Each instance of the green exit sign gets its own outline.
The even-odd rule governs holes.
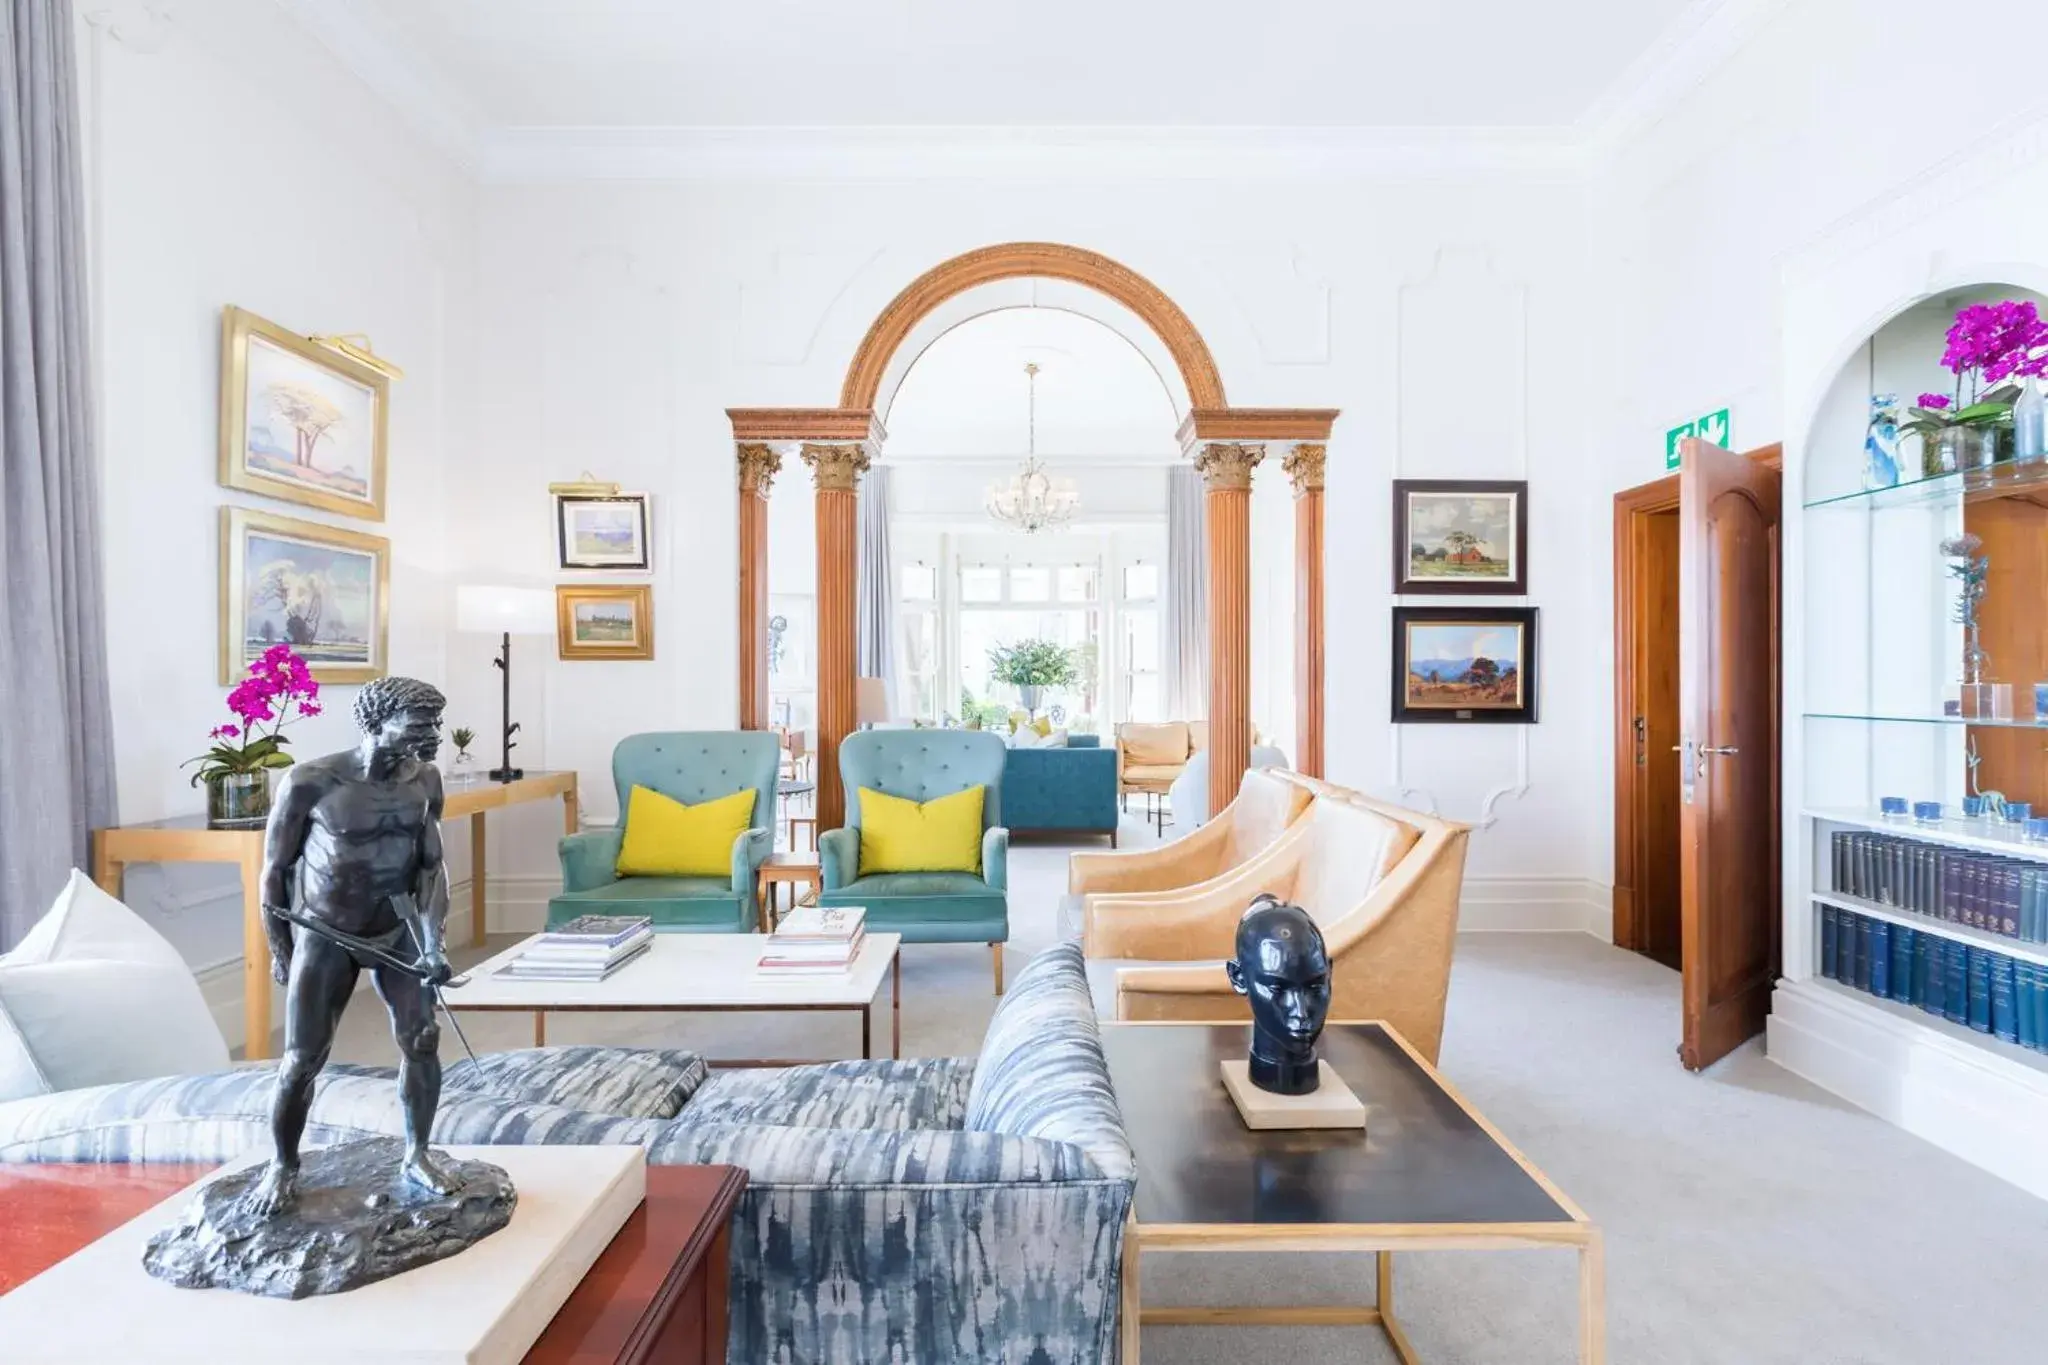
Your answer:
[[[1714,412],[1670,429],[1666,433],[1665,466],[1667,470],[1676,470],[1681,465],[1681,441],[1695,437],[1725,449],[1730,447],[1730,409],[1723,408]]]

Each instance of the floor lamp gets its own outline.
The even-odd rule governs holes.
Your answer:
[[[541,636],[555,634],[555,596],[549,590],[498,586],[461,586],[457,588],[457,629],[463,633],[498,634],[501,640],[500,650],[492,665],[501,671],[501,694],[502,700],[501,765],[487,773],[491,780],[506,783],[520,780],[525,773],[512,764],[511,754],[520,725],[510,719],[511,665],[511,639],[513,635]]]

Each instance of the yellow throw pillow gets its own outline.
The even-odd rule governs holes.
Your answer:
[[[978,785],[922,804],[863,787],[858,790],[861,825],[859,874],[906,872],[979,872],[985,787]]]
[[[1050,716],[1036,718],[1031,722],[1031,726],[1041,738],[1049,736],[1053,728]]]
[[[1020,728],[1029,724],[1031,719],[1028,712],[1020,710],[1013,710],[1008,717],[1008,726],[1010,733],[1015,734]]]
[[[631,788],[621,849],[616,865],[618,876],[730,877],[734,845],[741,834],[750,828],[758,793],[750,788],[691,806],[637,784]]]

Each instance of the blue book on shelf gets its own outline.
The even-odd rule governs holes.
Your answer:
[[[1838,943],[1838,920],[1840,913],[1834,905],[1824,903],[1822,907],[1821,924],[1820,969],[1823,976],[1833,980],[1836,976],[1836,955]]]
[[[1990,1003],[1991,1031],[2003,1041],[2017,1042],[2015,976],[2016,963],[2013,959],[1994,955],[1990,970]]]
[[[1911,1003],[1930,1013],[1940,1014],[1942,1007],[1942,990],[1940,982],[1941,940],[1928,933],[1921,933],[1916,937],[1915,948],[1914,991]]]
[[[1853,975],[1851,983],[1859,990],[1870,990],[1870,981],[1872,936],[1871,931],[1873,922],[1867,916],[1855,916],[1853,951]]]
[[[1942,977],[1943,989],[1941,1011],[1945,1018],[1954,1023],[1968,1023],[1968,948],[1960,941],[1947,941],[1942,946]]]
[[[1971,946],[1967,948],[1968,994],[1966,1004],[1966,1022],[1973,1030],[1988,1033],[1992,1030],[1991,967],[1995,954],[1986,949]]]
[[[2038,964],[2025,964],[2027,972],[2027,984],[2019,1000],[2023,1028],[2028,1026],[2031,1040],[2028,1045],[2039,1051],[2048,1052],[2048,968]]]
[[[1910,1002],[1913,997],[1913,981],[1916,941],[1922,937],[1919,931],[1901,926],[1892,926],[1890,960],[1888,972],[1889,998],[1900,1002]]]
[[[2025,962],[2015,962],[2013,987],[2016,1041],[2025,1047],[2034,1048],[2038,1043],[2030,994],[2033,988],[2036,970],[2033,964]]]
[[[1879,998],[1888,998],[1890,993],[1891,938],[1894,932],[1905,932],[1882,920],[1871,922],[1870,935],[1868,990]]]
[[[1861,917],[1847,910],[1839,911],[1836,957],[1834,978],[1846,984],[1852,983],[1854,976],[1854,960],[1855,924]]]

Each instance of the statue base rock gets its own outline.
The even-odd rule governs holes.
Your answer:
[[[400,1173],[405,1147],[401,1139],[377,1137],[311,1150],[302,1159],[295,1205],[268,1220],[242,1210],[242,1197],[263,1178],[263,1161],[205,1184],[178,1223],[151,1236],[142,1261],[151,1275],[183,1288],[214,1287],[288,1299],[343,1292],[452,1256],[507,1226],[518,1199],[505,1170],[480,1160],[455,1161],[463,1183],[454,1194],[439,1197],[412,1184]]]

